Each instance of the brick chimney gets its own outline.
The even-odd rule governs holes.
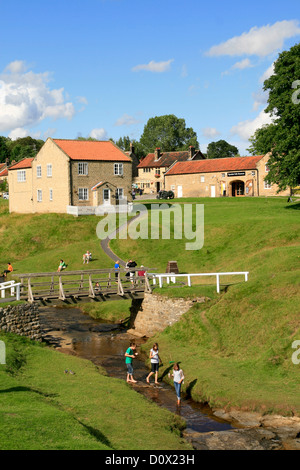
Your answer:
[[[130,153],[133,153],[134,155],[134,146],[131,141],[130,146]]]
[[[159,160],[160,156],[160,148],[156,148],[155,151],[155,161]]]
[[[190,146],[189,149],[189,159],[192,159],[195,154],[195,148],[194,146]]]

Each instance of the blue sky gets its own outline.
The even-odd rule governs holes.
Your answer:
[[[279,53],[300,42],[300,2],[295,0],[254,1],[250,2],[212,0],[208,2],[192,0],[53,0],[46,2],[39,0],[0,0],[1,21],[0,38],[0,134],[14,139],[28,135],[44,140],[48,137],[71,139],[90,136],[103,140],[111,137],[115,140],[125,135],[138,140],[149,118],[170,113],[185,119],[187,127],[192,127],[197,134],[201,150],[205,151],[210,142],[223,139],[237,146],[241,155],[247,155],[248,139],[258,127],[271,120],[263,111],[266,106],[267,95],[262,92],[263,80],[272,73],[272,65]]]

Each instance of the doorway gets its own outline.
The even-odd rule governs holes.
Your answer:
[[[232,191],[232,197],[243,196],[244,196],[245,192],[245,185],[243,181],[235,181],[231,183]]]

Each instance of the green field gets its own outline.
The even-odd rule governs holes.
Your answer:
[[[300,365],[294,365],[291,359],[293,353],[292,342],[300,338],[299,238],[300,228],[300,203],[288,204],[284,198],[257,198],[231,199],[181,200],[185,203],[203,203],[205,219],[204,230],[204,247],[198,251],[185,251],[186,240],[112,240],[111,247],[124,259],[131,256],[144,265],[157,266],[159,271],[165,272],[168,260],[177,260],[179,272],[224,272],[249,271],[249,280],[245,283],[242,277],[225,277],[220,296],[215,294],[214,279],[204,281],[198,278],[193,288],[163,289],[164,295],[178,296],[207,295],[212,299],[210,303],[196,305],[176,324],[155,337],[160,346],[160,352],[164,361],[171,359],[180,361],[188,378],[185,382],[186,389],[196,400],[209,402],[211,406],[227,406],[286,413],[300,413],[299,377]]]
[[[245,283],[242,278],[224,278],[221,293],[217,294],[213,280],[197,280],[193,287],[165,288],[160,293],[170,296],[207,296],[212,299],[204,304],[197,304],[176,324],[151,339],[144,349],[149,348],[154,339],[159,343],[161,356],[166,367],[160,370],[166,380],[170,360],[180,361],[186,377],[184,390],[196,400],[208,402],[211,406],[230,407],[300,415],[299,373],[300,366],[292,363],[292,342],[300,339],[299,238],[300,203],[287,204],[283,198],[219,198],[221,199],[181,200],[181,203],[204,203],[204,247],[197,251],[185,251],[186,240],[113,240],[110,247],[124,260],[134,258],[137,263],[157,268],[157,272],[165,272],[168,260],[177,260],[180,272],[204,272],[249,271],[249,280]],[[5,425],[5,439],[2,443],[3,448],[129,448],[183,448],[173,416],[136,395],[125,383],[107,377],[91,364],[24,341],[20,338],[2,335],[9,346],[8,358],[12,365],[9,370],[4,366],[0,366],[1,427]],[[12,262],[15,274],[23,272],[56,271],[59,259],[63,258],[68,264],[68,269],[94,269],[113,267],[113,262],[102,252],[96,233],[97,217],[74,217],[62,214],[26,215],[9,214],[7,201],[0,201],[0,236],[1,244],[0,265],[3,270],[8,261]],[[123,316],[119,307],[111,308],[101,305],[99,312],[93,303],[85,307],[93,315],[116,320]],[[127,421],[126,412],[131,409],[130,418],[140,437],[124,435],[118,423]],[[82,255],[87,249],[93,253],[93,262],[82,266]],[[151,429],[160,429],[158,442],[150,442]],[[63,373],[66,367],[76,369],[76,375],[70,376]],[[130,306],[124,305],[125,318]],[[161,442],[161,428],[164,436]]]

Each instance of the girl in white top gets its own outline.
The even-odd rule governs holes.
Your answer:
[[[182,384],[184,379],[184,375],[183,372],[178,363],[175,363],[174,366],[172,376],[173,376],[174,384],[175,389],[177,397],[177,404],[180,405],[180,401],[181,399],[180,395],[181,389],[181,384]]]
[[[149,380],[152,374],[155,374],[155,384],[158,384],[158,378],[159,362],[161,362],[161,360],[158,351],[158,345],[159,344],[155,343],[150,351],[150,355],[149,355],[151,362],[151,371],[147,377],[146,379],[147,383],[150,383]]]

